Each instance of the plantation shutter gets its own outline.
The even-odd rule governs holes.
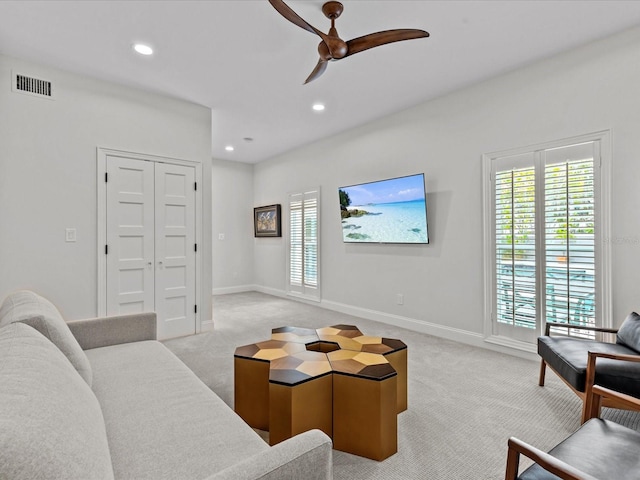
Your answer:
[[[528,153],[502,159],[495,174],[495,226],[496,296],[496,321],[503,326],[531,328],[535,328],[537,313],[536,288],[537,270],[536,245],[536,180],[533,154]],[[512,336],[518,336],[511,331]]]
[[[597,193],[600,146],[597,140],[548,148],[533,149],[522,153],[491,158],[493,244],[492,329],[494,334],[533,343],[547,321],[571,325],[601,326],[596,315],[599,298],[597,276]]]
[[[545,151],[545,226],[546,300],[547,320],[557,322],[595,326],[595,221],[595,209],[594,142],[581,144]]]
[[[300,287],[302,284],[303,258],[302,251],[302,240],[303,222],[302,195],[291,195],[289,204],[290,210],[290,229],[289,280],[290,286]]]
[[[288,288],[290,294],[298,295],[319,301],[320,296],[318,266],[319,262],[319,247],[318,243],[319,233],[319,190],[312,190],[299,193],[293,193],[289,195],[289,262],[289,283]]]
[[[317,276],[318,264],[318,201],[317,196],[310,196],[303,201],[303,215],[304,223],[303,234],[304,240],[303,283],[307,286],[316,288],[318,284],[318,274]]]

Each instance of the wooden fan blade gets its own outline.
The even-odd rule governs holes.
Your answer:
[[[328,36],[321,31],[311,25],[303,19],[293,10],[281,0],[269,0],[269,3],[285,18],[294,24],[298,26],[311,33],[313,33],[321,37],[326,44]]]
[[[346,56],[361,52],[368,49],[395,42],[400,41],[420,38],[429,37],[429,33],[425,31],[417,29],[395,29],[370,34],[347,41],[348,50]]]
[[[314,80],[322,75],[326,69],[328,64],[328,61],[321,58],[320,59],[316,66],[307,79],[305,80],[304,84],[306,84]]]

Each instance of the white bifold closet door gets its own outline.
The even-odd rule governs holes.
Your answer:
[[[158,338],[167,338],[196,333],[195,294],[196,290],[195,199],[195,171],[193,167],[118,157],[110,157],[107,162],[107,221],[106,230],[107,242],[106,295],[107,315],[111,315],[155,311],[158,316]]]

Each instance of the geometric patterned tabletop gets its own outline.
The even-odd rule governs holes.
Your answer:
[[[292,386],[332,373],[354,376],[374,380],[383,380],[397,374],[395,370],[389,363],[384,355],[406,349],[406,345],[400,340],[366,336],[357,327],[350,325],[337,325],[329,327],[314,329],[288,326],[272,329],[272,339],[236,348],[234,357],[270,362],[269,382],[273,383]]]

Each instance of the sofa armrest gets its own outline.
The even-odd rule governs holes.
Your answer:
[[[68,326],[83,350],[118,344],[157,339],[156,320],[156,312],[145,313],[77,320],[67,322]]]
[[[298,480],[303,478],[307,480],[333,480],[332,442],[330,438],[320,430],[311,430],[295,436],[268,449],[250,457],[239,463],[231,466],[207,478],[206,480],[227,480],[231,478],[235,480]]]

